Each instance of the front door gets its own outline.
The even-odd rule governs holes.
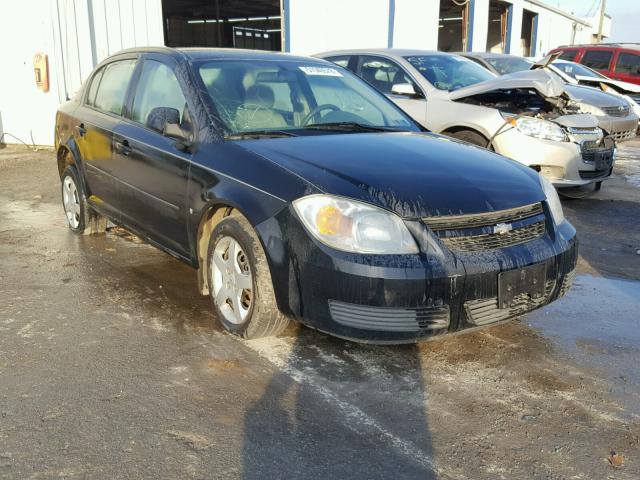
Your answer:
[[[158,108],[174,110],[181,126],[186,130],[191,130],[187,102],[182,88],[174,71],[175,67],[168,58],[152,56],[144,59],[139,68],[139,76],[130,101],[131,107],[126,118],[114,130],[114,145],[119,181],[126,187],[128,203],[123,210],[123,221],[136,230],[181,256],[188,256],[189,246],[186,224],[188,176],[191,154],[173,139],[162,134],[162,127],[152,121],[153,111]]]
[[[395,103],[415,120],[423,125],[426,123],[426,117],[427,103],[423,93],[407,72],[400,66],[394,62],[386,58],[377,56],[361,56],[359,62],[358,75],[381,92],[389,97]],[[395,84],[411,84],[417,93],[416,96],[401,95],[393,93],[392,89]]]

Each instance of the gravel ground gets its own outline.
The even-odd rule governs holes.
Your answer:
[[[117,228],[102,236],[76,237],[66,228],[59,199],[59,183],[53,153],[10,146],[0,152],[0,478],[233,478],[603,479],[640,479],[640,396],[638,311],[640,306],[640,141],[622,146],[614,178],[590,198],[565,201],[565,213],[578,229],[581,245],[578,279],[567,297],[520,320],[475,332],[411,346],[385,347],[358,345],[295,326],[278,338],[246,342],[223,333],[212,315],[208,299],[197,294],[195,271]]]

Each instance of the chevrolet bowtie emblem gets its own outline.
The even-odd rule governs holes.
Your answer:
[[[502,235],[507,233],[511,231],[513,228],[512,224],[502,223],[497,223],[493,228],[493,233],[496,234]]]

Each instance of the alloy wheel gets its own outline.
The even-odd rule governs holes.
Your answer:
[[[80,224],[80,219],[81,209],[79,195],[77,187],[72,177],[70,176],[65,176],[63,183],[62,193],[63,199],[63,204],[66,216],[69,224],[73,229],[77,229]]]

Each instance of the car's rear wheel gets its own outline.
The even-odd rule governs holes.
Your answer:
[[[64,170],[61,180],[61,190],[63,206],[68,226],[75,233],[80,234],[103,233],[106,229],[106,219],[93,211],[87,203],[85,195],[75,166],[71,165]]]
[[[226,330],[247,339],[276,335],[284,330],[288,324],[288,319],[278,309],[266,256],[254,230],[246,219],[239,215],[233,215],[223,219],[215,228],[210,239],[207,258],[209,277],[209,290],[215,312],[219,321]]]

